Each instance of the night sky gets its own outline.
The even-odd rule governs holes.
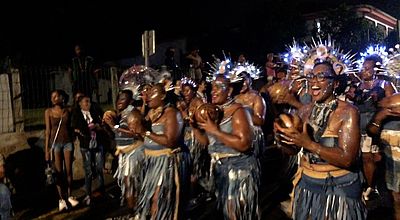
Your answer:
[[[198,46],[205,51],[224,48],[240,51],[275,50],[282,48],[292,36],[300,35],[305,33],[298,33],[287,24],[298,18],[302,13],[336,5],[341,1],[328,1],[304,0],[292,1],[274,0],[245,0],[241,1],[235,0],[213,1],[209,0],[189,1],[182,3],[171,1],[131,1],[127,2],[111,1],[51,1],[46,3],[39,1],[26,1],[14,0],[2,3],[0,45],[0,59],[7,55],[25,62],[45,64],[62,63],[69,62],[73,54],[73,48],[76,43],[83,43],[91,55],[102,61],[112,60],[136,56],[141,54],[141,34],[144,30],[155,29],[157,42],[185,37],[194,45]],[[400,10],[400,4],[395,0],[374,2],[368,1],[355,0],[346,2],[353,4],[368,3],[375,5],[397,17]],[[284,37],[274,36],[278,34],[286,33]],[[284,29],[281,33],[277,28]],[[262,42],[258,36],[263,36]]]

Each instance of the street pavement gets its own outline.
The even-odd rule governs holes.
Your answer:
[[[112,175],[105,173],[106,195],[94,197],[90,206],[82,204],[85,193],[83,188],[84,184],[83,180],[74,181],[73,194],[81,203],[77,206],[66,211],[58,212],[58,205],[57,195],[55,187],[33,192],[29,189],[28,199],[25,195],[13,198],[14,208],[14,219],[65,219],[69,220],[84,219],[107,219],[111,220],[124,219],[128,219],[128,209],[120,204],[120,189]],[[292,219],[288,217],[289,210],[287,208],[290,201],[288,195],[291,189],[290,183],[285,174],[293,171],[287,164],[288,158],[276,151],[272,150],[268,153],[267,159],[261,165],[264,174],[261,180],[260,194],[260,206],[262,214],[261,219],[270,220],[285,220]],[[366,202],[369,212],[368,220],[380,220],[393,219],[392,209],[393,205],[390,194],[386,190],[382,181],[378,181],[378,192],[371,195],[370,200]],[[221,215],[215,210],[215,201],[212,199],[202,201],[197,206],[187,210],[187,219],[194,220],[202,220],[223,219]],[[93,181],[93,189],[97,188],[97,181]],[[377,179],[383,180],[381,173]]]

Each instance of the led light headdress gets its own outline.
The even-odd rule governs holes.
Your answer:
[[[389,50],[387,58],[384,62],[383,65],[387,75],[393,79],[397,81],[400,81],[400,45],[398,44],[396,44],[394,48],[389,48]],[[400,85],[398,85],[396,86],[400,86]]]
[[[181,77],[181,87],[186,86],[184,85],[188,85],[194,88],[197,88],[197,83],[192,79],[187,77],[183,77],[182,79]]]
[[[302,76],[303,76],[303,69],[305,61],[305,59],[309,50],[310,49],[306,46],[300,46],[296,40],[293,40],[293,44],[291,45],[287,45],[287,52],[282,55],[281,54],[281,59],[291,68],[289,69],[293,69],[292,73],[295,73],[296,76],[293,77],[298,78]]]
[[[259,68],[253,64],[255,63],[250,63],[247,61],[244,63],[233,63],[230,56],[226,56],[224,52],[223,51],[224,57],[224,59],[222,60],[213,55],[214,60],[212,64],[208,63],[210,67],[209,76],[207,77],[207,81],[211,81],[215,79],[216,75],[222,74],[226,76],[225,77],[230,79],[230,82],[237,82],[243,80],[243,72],[247,72],[250,76],[251,78],[256,79],[260,78],[260,72],[261,74],[260,68]]]
[[[308,46],[309,50],[306,57],[304,67],[304,76],[311,72],[315,64],[322,62],[328,62],[332,64],[334,70],[336,75],[349,74],[357,72],[354,68],[355,60],[354,58],[356,54],[352,54],[349,52],[345,53],[339,47],[335,47],[335,42],[328,36],[328,40],[322,41],[320,38],[317,43],[312,37],[313,44],[312,46]]]
[[[383,68],[383,64],[387,63],[389,58],[388,56],[389,54],[387,50],[386,46],[380,45],[371,45],[366,48],[365,52],[360,52],[360,57],[356,62],[358,72],[362,72],[362,66],[366,58],[370,56],[377,56],[381,58],[383,63],[379,62],[375,63],[374,72],[375,70],[375,75],[386,75],[386,72],[384,66]]]

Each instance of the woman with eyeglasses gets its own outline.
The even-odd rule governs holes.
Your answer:
[[[359,149],[360,138],[359,115],[358,110],[349,103],[340,100],[336,97],[344,91],[345,85],[344,74],[337,74],[332,64],[326,60],[315,64],[311,73],[306,75],[310,88],[313,101],[299,109],[298,114],[304,123],[301,129],[293,127],[285,128],[275,122],[274,126],[279,135],[278,141],[291,145],[299,150],[303,148],[303,154],[301,158],[297,178],[294,182],[293,219],[366,219],[366,209],[364,204],[361,200],[362,186],[361,179]]]

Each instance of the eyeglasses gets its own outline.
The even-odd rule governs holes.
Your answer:
[[[328,72],[319,72],[314,74],[312,73],[311,73],[307,75],[306,74],[306,78],[308,81],[312,81],[315,77],[316,78],[317,82],[321,82],[326,80],[327,79],[333,79],[336,77],[332,75]]]

